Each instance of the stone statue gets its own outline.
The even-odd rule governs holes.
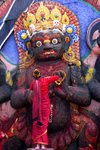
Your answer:
[[[32,119],[32,104],[34,91],[28,89],[34,79],[32,74],[34,69],[39,69],[41,73],[41,77],[51,76],[55,71],[59,70],[59,79],[54,83],[50,84],[49,89],[49,95],[51,107],[51,111],[49,119],[48,129],[48,133],[49,143],[48,147],[56,149],[61,149],[63,148],[68,149],[68,147],[72,142],[77,140],[78,144],[77,150],[89,150],[96,149],[96,147],[98,136],[98,128],[95,123],[95,122],[90,119],[84,115],[79,111],[82,106],[84,107],[90,105],[91,101],[90,94],[84,78],[82,74],[84,74],[81,69],[79,45],[80,32],[78,20],[76,16],[68,9],[60,4],[56,2],[50,1],[46,1],[42,2],[38,2],[28,8],[26,12],[22,13],[15,24],[14,31],[16,41],[19,53],[19,68],[16,75],[17,83],[17,89],[12,93],[11,98],[11,106],[17,110],[18,114],[16,120],[8,132],[8,139],[3,140],[2,145],[2,150],[20,150],[30,148],[33,146],[32,133],[33,120]]]

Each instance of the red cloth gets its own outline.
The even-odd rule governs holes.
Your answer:
[[[35,144],[35,143],[48,145],[48,141],[47,132],[48,123],[50,112],[50,100],[48,94],[48,88],[49,84],[59,79],[59,76],[55,75],[56,76],[53,76],[45,78],[39,78],[38,80],[40,81],[41,91],[41,109],[42,123],[42,127],[38,126],[37,123],[37,119],[34,123],[33,121],[33,129],[32,134],[33,144]],[[34,86],[34,79],[30,87],[31,90],[35,89],[33,88]],[[34,100],[34,96],[33,99]],[[32,102],[34,103],[34,101]],[[33,92],[34,94],[34,91]],[[34,111],[33,112],[34,114]]]
[[[42,122],[41,111],[41,88],[40,81],[39,80],[35,80],[32,82],[32,86],[33,85],[30,89],[34,91],[33,94],[33,105],[32,110],[33,118],[33,122],[38,120],[37,124],[41,126],[42,126]]]
[[[1,143],[3,138],[4,138],[1,133],[1,127],[0,129],[0,150],[1,150]]]

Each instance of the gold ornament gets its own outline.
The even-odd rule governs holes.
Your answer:
[[[27,13],[27,18],[26,22],[23,18],[24,26],[25,30],[28,30],[29,26],[29,25],[37,23],[36,22],[36,20],[34,15],[28,12]]]
[[[53,110],[53,105],[51,104],[50,114],[49,119],[49,123],[52,123],[53,112],[52,108]]]
[[[68,62],[70,63],[74,63],[78,66],[81,66],[81,62],[75,58],[75,54],[72,50],[70,46],[67,53],[66,51],[63,55],[63,59]]]
[[[24,63],[19,65],[19,67],[24,67],[25,66],[27,68],[33,64],[34,62],[34,57],[30,59],[30,55],[29,57],[28,52],[27,50],[26,53],[24,54],[26,54],[23,61]]]
[[[51,18],[53,21],[56,20],[60,21],[61,19],[61,14],[59,10],[58,11],[57,6],[55,6],[55,7],[51,12]]]
[[[41,22],[41,19],[44,17],[47,21],[49,18],[49,12],[48,8],[43,5],[43,1],[42,3],[41,1],[40,6],[37,11],[36,13],[36,17],[39,22]]]
[[[37,78],[41,76],[40,72],[38,71],[40,70],[36,69],[33,71],[33,77],[36,77]],[[34,73],[37,71],[39,72],[39,74]]]
[[[27,34],[26,33],[22,33],[21,36],[22,39],[26,39],[27,38]]]
[[[13,84],[12,77],[10,71],[8,71],[6,75],[6,81],[11,87]]]
[[[62,22],[63,24],[68,25],[69,23],[69,19],[67,15],[66,16],[66,11],[62,17]]]
[[[48,24],[47,20],[43,20],[42,22],[41,20],[41,26],[43,30],[46,30],[48,26]]]
[[[61,84],[64,80],[66,76],[66,73],[64,71],[60,70],[59,71],[64,73],[64,76],[62,80],[58,80],[54,82],[58,85],[62,85]]]
[[[70,27],[67,28],[67,33],[72,33],[73,31],[74,30]]]
[[[31,38],[32,33],[30,29],[30,25],[33,24],[34,26],[34,31],[40,31],[41,29],[44,30],[52,28],[54,28],[54,24],[53,24],[55,20],[59,21],[59,23],[58,27],[61,31],[63,30],[62,27],[64,25],[68,25],[69,23],[69,19],[67,15],[66,16],[66,11],[62,17],[62,22],[61,19],[61,13],[57,6],[55,6],[55,8],[51,11],[51,15],[49,10],[45,5],[44,7],[43,2],[40,2],[40,5],[38,9],[37,8],[36,16],[35,16],[32,14],[28,12],[27,13],[27,18],[25,21],[23,18],[24,26],[24,27],[27,32],[28,37]],[[38,22],[36,24],[36,18]]]
[[[88,70],[86,75],[85,78],[86,83],[87,83],[93,78],[94,68],[91,68],[91,66]]]
[[[27,55],[24,57],[24,62],[26,59],[30,59],[30,55],[29,57],[28,52],[27,50],[25,54]]]

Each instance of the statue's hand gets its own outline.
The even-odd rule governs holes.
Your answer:
[[[66,73],[64,71],[60,70],[53,73],[59,76],[59,78],[56,82],[55,80],[55,83],[53,87],[53,93],[57,95],[58,97],[65,98],[67,93],[68,93],[68,84],[66,78]]]
[[[84,79],[81,74],[81,67],[74,65],[72,66],[71,67],[70,72],[71,70],[70,74],[71,72],[71,79],[72,83],[79,84],[84,83]]]
[[[28,102],[31,104],[33,100],[33,91],[29,89],[26,90],[26,91],[28,94]]]
[[[60,78],[60,71],[56,70],[58,71],[53,72],[53,75],[58,75]]]
[[[58,83],[60,82],[61,83],[57,85],[61,85],[63,81],[64,81],[66,77],[66,73],[65,72],[61,70],[58,70],[54,72],[53,75],[58,75],[59,76]]]
[[[58,97],[65,98],[66,97],[66,93],[59,87],[56,87],[54,91],[54,92]]]

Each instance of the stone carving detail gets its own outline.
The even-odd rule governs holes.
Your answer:
[[[91,104],[91,99],[95,99],[96,101],[100,102],[100,95],[97,90],[100,86],[94,75],[94,68],[89,67],[84,60],[84,63],[80,61],[80,32],[79,23],[77,18],[72,11],[60,4],[56,2],[50,1],[45,1],[41,2],[38,2],[30,6],[27,11],[22,13],[15,24],[14,29],[14,33],[19,55],[19,66],[14,79],[14,84],[9,72],[8,72],[6,81],[10,84],[10,86],[14,85],[14,90],[9,94],[11,95],[10,100],[12,108],[16,109],[16,112],[13,118],[9,128],[6,132],[8,139],[3,139],[1,144],[2,150],[10,150],[14,149],[16,144],[16,150],[22,150],[35,147],[33,140],[32,133],[34,130],[33,121],[33,117],[34,111],[32,108],[32,104],[34,104],[33,96],[35,91],[29,87],[34,79],[33,72],[36,68],[40,71],[42,79],[48,76],[52,76],[55,72],[59,79],[53,83],[50,84],[48,90],[50,101],[51,108],[48,126],[48,146],[47,143],[35,143],[45,145],[49,148],[57,149],[67,149],[71,146],[79,150],[89,150],[98,149],[99,145],[100,138],[99,133],[99,120],[91,115],[88,108]],[[73,142],[78,143],[73,146]],[[42,91],[41,95],[44,93]]]

